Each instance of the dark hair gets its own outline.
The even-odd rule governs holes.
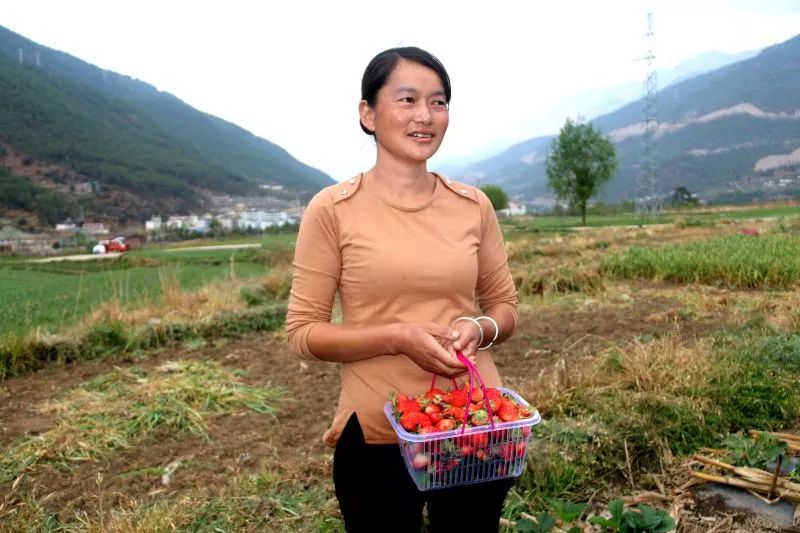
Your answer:
[[[386,83],[390,75],[395,68],[400,59],[411,61],[432,69],[438,74],[444,87],[446,101],[449,105],[451,94],[451,88],[449,76],[441,62],[434,56],[428,52],[416,47],[399,47],[386,50],[375,56],[368,65],[362,78],[361,91],[361,99],[367,102],[370,107],[374,108],[376,104],[377,93]],[[369,135],[374,136],[374,132],[367,129],[364,124],[360,123],[362,130]]]

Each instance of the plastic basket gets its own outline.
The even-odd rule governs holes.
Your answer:
[[[460,428],[448,431],[424,434],[409,433],[396,421],[391,403],[386,401],[384,411],[396,433],[406,468],[420,491],[447,488],[518,476],[522,474],[525,464],[532,426],[542,421],[539,413],[534,409],[531,417],[511,422],[495,423],[493,429],[489,426],[470,427],[465,429]],[[528,403],[511,389],[499,388],[501,393],[514,399],[518,404],[528,407]]]

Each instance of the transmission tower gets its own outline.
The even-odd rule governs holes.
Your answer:
[[[647,34],[648,51],[644,58],[647,62],[647,75],[644,88],[644,130],[639,169],[636,179],[635,202],[637,216],[650,216],[658,214],[661,208],[661,200],[659,195],[658,180],[656,174],[656,155],[655,138],[657,126],[657,75],[654,62],[655,59],[653,41],[652,13],[648,13],[647,18],[648,29]]]

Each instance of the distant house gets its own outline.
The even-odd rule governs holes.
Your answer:
[[[76,224],[69,219],[61,223],[57,223],[55,229],[57,231],[75,231],[77,228]]]
[[[130,249],[141,249],[144,245],[146,241],[146,236],[141,234],[133,234],[125,236],[125,242]]]
[[[159,216],[154,216],[149,220],[145,222],[145,228],[147,232],[157,232],[161,230],[163,225],[162,218]]]
[[[81,229],[84,234],[91,235],[106,235],[109,233],[109,229],[102,223],[89,223],[87,222],[82,225]]]
[[[505,217],[520,216],[526,214],[526,208],[525,204],[512,201],[509,201],[508,205],[505,209],[498,210],[498,214]]]
[[[292,224],[296,223],[296,219],[291,217],[285,212],[249,211],[241,214],[238,223],[238,227],[242,229],[252,229],[263,230],[270,227],[281,227],[288,224]]]

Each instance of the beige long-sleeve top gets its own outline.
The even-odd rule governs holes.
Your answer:
[[[344,325],[358,327],[381,325],[399,322],[435,322],[448,326],[459,316],[475,316],[504,306],[512,312],[516,324],[518,316],[516,294],[499,225],[490,201],[481,190],[437,175],[433,196],[416,205],[400,205],[377,194],[359,175],[336,185],[325,188],[313,198],[304,214],[296,244],[292,287],[286,323],[290,348],[298,357],[315,359],[306,342],[310,332],[317,324],[329,322],[336,291],[340,298]],[[341,365],[341,392],[334,420],[322,440],[333,447],[351,414],[356,412],[367,442],[372,444],[396,442],[396,436],[382,410],[392,390],[407,394],[420,394],[429,388],[432,376],[404,355],[387,354]],[[488,351],[479,351],[478,367],[488,386],[500,386],[500,377]],[[448,383],[440,377],[443,388]]]

